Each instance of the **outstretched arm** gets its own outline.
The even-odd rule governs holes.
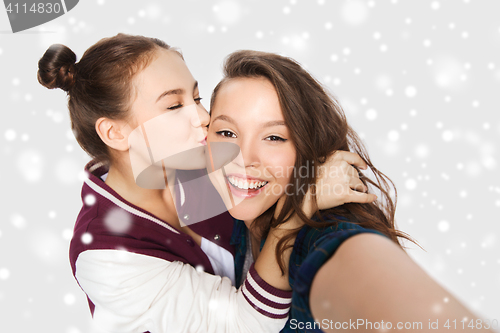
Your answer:
[[[438,321],[437,329],[432,329],[433,332],[447,332],[451,330],[465,332],[477,332],[476,322],[480,320],[430,277],[397,245],[385,237],[374,234],[360,234],[347,239],[329,260],[323,265],[314,278],[310,294],[310,305],[313,316],[319,322],[325,319],[333,321],[332,327],[326,332],[333,332],[335,322],[355,322],[361,326],[346,326],[346,331],[362,329],[367,332],[380,331],[374,328],[370,329],[370,321],[374,327],[383,321],[386,329],[389,322],[391,326],[390,330],[397,328],[399,322],[404,331],[430,330],[429,325]],[[482,330],[491,332],[488,328],[483,321]],[[404,329],[405,323],[412,323],[411,328]],[[468,326],[472,319],[474,328]],[[449,328],[445,327],[447,322]]]

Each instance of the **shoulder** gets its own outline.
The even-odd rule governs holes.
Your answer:
[[[370,235],[369,239],[383,239],[389,241],[386,236],[375,230],[364,228],[353,222],[348,221],[344,219],[339,219],[337,223],[327,225],[323,228],[313,228],[309,226],[304,226],[300,231],[296,239],[290,261],[290,276],[297,277],[294,288],[307,293],[317,272],[331,257],[336,256],[339,248],[345,243],[356,239],[353,246],[356,246],[360,241],[358,237],[362,236],[361,241],[365,240],[365,236]],[[332,219],[326,220],[325,218],[325,222],[335,222]]]
[[[196,250],[194,242],[190,243],[190,238],[186,235],[177,232],[164,223],[153,216],[137,210],[130,212],[129,206],[121,207],[95,193],[95,202],[84,202],[81,212],[78,217],[70,245],[70,262],[74,273],[76,273],[76,264],[81,258],[82,253],[98,250],[120,250],[152,257],[169,261],[189,262],[190,259],[196,261],[202,257]],[[205,267],[210,267],[206,262]]]
[[[290,282],[293,288],[293,298],[290,318],[296,319],[302,322],[308,322],[313,323],[314,319],[311,311],[309,299],[312,286],[316,276],[329,261],[333,257],[338,258],[338,250],[346,244],[351,245],[355,247],[360,241],[364,241],[367,236],[370,240],[374,237],[377,239],[386,237],[373,230],[364,228],[353,222],[343,219],[324,218],[325,224],[325,228],[313,228],[309,226],[304,226],[298,234],[290,260],[289,270]]]
[[[384,256],[379,250],[380,244],[384,245],[385,251],[394,253],[394,249],[397,245],[384,235],[375,230],[364,228],[353,222],[340,218],[338,222],[322,228],[313,228],[306,226],[299,232],[290,261],[290,276],[294,295],[291,316],[305,322],[314,322],[309,300],[312,286],[316,276],[333,260],[338,263],[363,266],[368,269],[367,264],[372,259],[367,254],[380,258]],[[335,222],[330,217],[326,222]],[[358,260],[364,258],[363,262]]]
[[[407,261],[408,257],[401,247],[387,237],[376,233],[361,233],[344,241],[338,248],[335,254],[335,257],[331,259],[332,263],[342,264],[344,268],[348,265],[353,265],[353,270],[360,270],[369,271],[373,268],[384,266],[388,263],[399,263]]]
[[[362,233],[380,233],[374,230],[365,228],[353,221],[351,221],[344,217],[330,214],[321,216],[321,219],[315,216],[312,220],[316,222],[324,223],[324,227],[318,228],[314,228],[307,225],[302,228],[299,233],[296,240],[296,246],[301,246],[307,253],[319,247],[326,246],[337,248],[342,242],[354,235]]]

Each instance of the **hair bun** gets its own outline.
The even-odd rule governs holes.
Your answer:
[[[59,88],[68,92],[74,84],[76,71],[76,56],[74,52],[66,46],[59,44],[55,44],[49,47],[38,63],[38,81],[44,86],[50,89]]]

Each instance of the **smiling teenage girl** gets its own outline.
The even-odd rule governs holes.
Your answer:
[[[349,126],[339,104],[295,61],[275,54],[253,51],[239,51],[230,55],[225,62],[223,79],[214,90],[211,103],[211,121],[207,142],[231,142],[240,145],[242,159],[225,166],[226,175],[212,180],[223,197],[244,197],[243,202],[229,210],[232,216],[242,221],[233,235],[234,242],[239,244],[237,270],[242,271],[256,257],[255,268],[261,267],[258,261],[261,241],[273,227],[279,229],[286,222],[283,233],[276,250],[276,259],[284,270],[289,266],[290,284],[293,290],[290,319],[283,331],[332,331],[340,325],[345,330],[378,331],[382,328],[393,330],[398,322],[420,322],[421,326],[409,330],[427,329],[429,321],[442,323],[436,331],[445,332],[449,331],[442,325],[448,320],[477,319],[474,315],[434,281],[404,253],[397,237],[409,238],[394,228],[395,205],[389,195],[389,179],[374,167],[356,134]],[[339,154],[345,154],[350,150],[357,152],[371,168],[375,176],[375,181],[362,177],[363,187],[369,184],[381,191],[381,200],[374,202],[362,199],[367,194],[351,191],[348,183],[341,182],[330,188],[341,197],[356,195],[361,199],[326,210],[314,205],[303,208],[303,203],[309,199],[303,188],[315,187],[319,167],[327,160],[338,158]],[[326,169],[321,172],[349,173],[352,167],[345,169]],[[382,321],[395,326],[380,326]],[[267,250],[267,242],[261,249]],[[343,325],[352,322],[357,325]]]

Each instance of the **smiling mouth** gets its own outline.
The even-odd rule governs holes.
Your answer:
[[[251,180],[241,178],[233,176],[228,176],[227,179],[230,185],[237,188],[237,189],[244,190],[258,190],[264,187],[268,183],[267,181]]]
[[[244,177],[240,177],[233,174],[234,175],[226,175],[225,179],[228,189],[234,196],[245,199],[253,198],[262,192],[266,187],[269,182],[264,180],[248,178]]]

